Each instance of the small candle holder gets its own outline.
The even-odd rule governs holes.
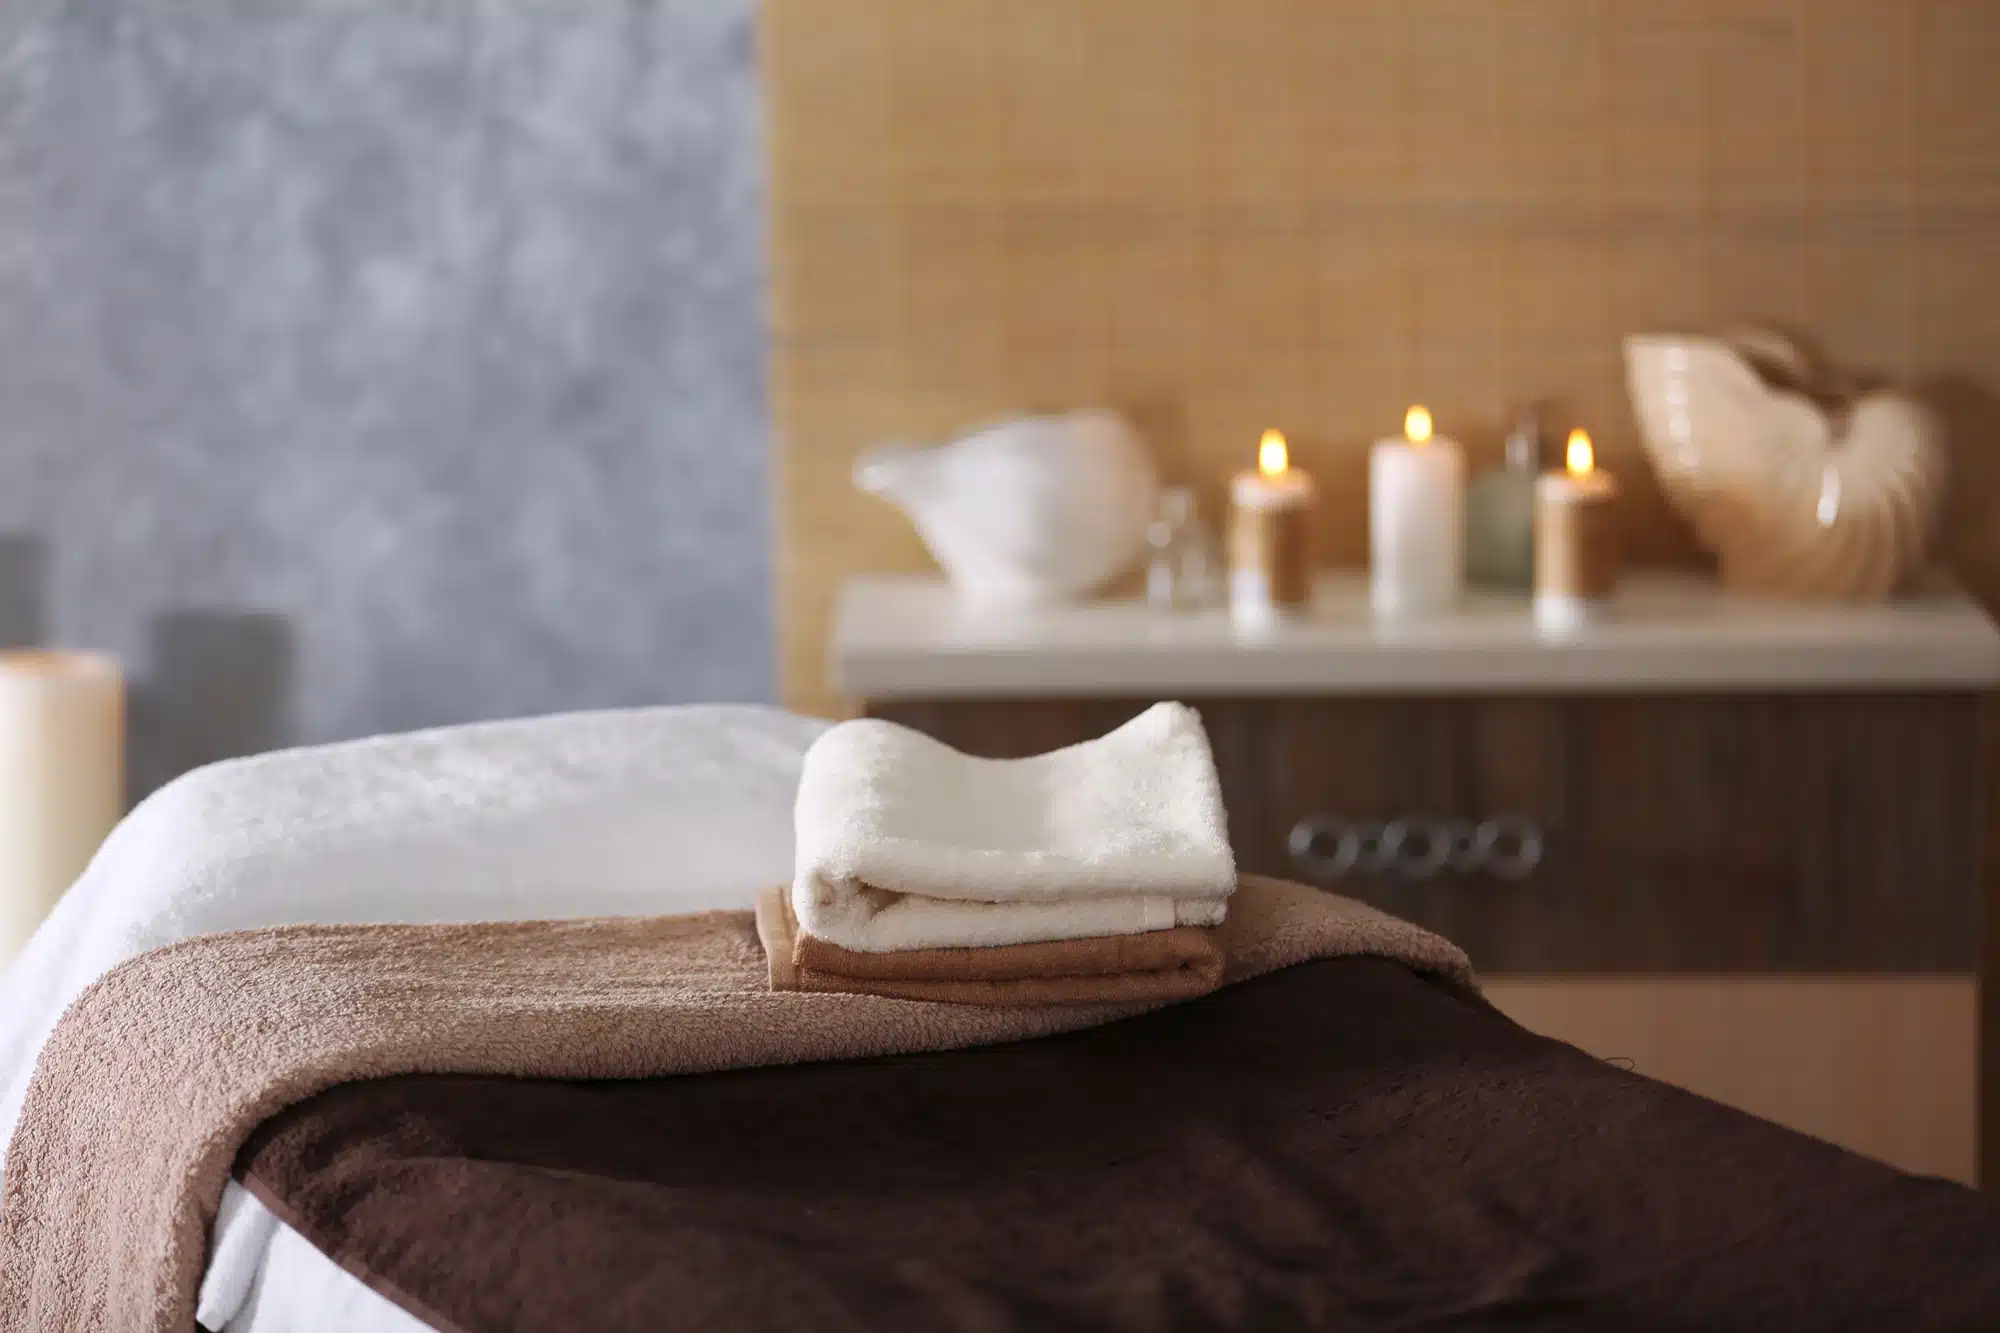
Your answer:
[[[1564,471],[1543,474],[1536,487],[1533,615],[1538,629],[1552,634],[1570,633],[1599,621],[1608,613],[1619,575],[1620,551],[1615,515],[1618,488],[1615,479],[1595,467],[1594,453],[1587,433],[1578,429],[1569,436]]]
[[[1169,613],[1202,609],[1214,600],[1220,572],[1214,544],[1200,516],[1193,489],[1177,485],[1161,492],[1158,513],[1146,532],[1149,551],[1145,585],[1148,604],[1156,610]]]
[[[1313,522],[1317,500],[1317,489],[1310,475],[1290,466],[1287,444],[1279,431],[1269,430],[1260,440],[1257,470],[1237,474],[1231,485],[1232,511],[1229,538],[1229,599],[1232,620],[1241,628],[1258,629],[1303,612],[1309,603],[1314,565]]]

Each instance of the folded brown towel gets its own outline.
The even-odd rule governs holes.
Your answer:
[[[777,887],[760,894],[755,915],[773,990],[858,994],[962,1004],[1021,1006],[1189,999],[1213,991],[1221,982],[1225,958],[1214,932],[1206,928],[1180,927],[1134,934],[987,947],[956,947],[872,953],[851,950],[800,931],[786,887]]]

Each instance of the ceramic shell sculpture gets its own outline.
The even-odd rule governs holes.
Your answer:
[[[1830,372],[1820,371],[1784,336],[1757,329],[1720,338],[1663,334],[1633,335],[1625,343],[1628,386],[1641,435],[1665,494],[1719,561],[1726,585],[1755,593],[1876,601],[1890,595],[1922,560],[1935,532],[1945,487],[1947,458],[1941,425],[1927,408],[1898,392],[1858,390]]]
[[[1153,462],[1134,426],[1113,411],[1089,410],[1064,415],[1016,418],[933,447],[889,446],[862,456],[854,468],[855,485],[902,508],[957,592],[969,601],[991,605],[1026,605],[1081,597],[1135,566],[1157,504],[1159,484]]]

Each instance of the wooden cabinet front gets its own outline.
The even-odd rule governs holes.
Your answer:
[[[1749,697],[1348,698],[1200,700],[1230,812],[1232,839],[1243,869],[1315,880],[1452,937],[1484,972],[1530,974],[1857,972],[1970,974],[1978,965],[1981,705],[1976,695],[1842,695]],[[1026,756],[1104,733],[1146,706],[1143,700],[954,700],[883,703],[870,711],[914,726],[972,754]]]

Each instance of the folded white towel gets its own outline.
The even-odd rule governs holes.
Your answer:
[[[797,799],[794,910],[804,931],[842,947],[871,953],[922,948],[996,946],[1220,923],[1236,879],[1223,806],[1208,740],[1194,709],[1163,702],[1103,738],[1024,760],[975,759],[905,727],[873,718],[842,723],[823,734],[806,753]]]

